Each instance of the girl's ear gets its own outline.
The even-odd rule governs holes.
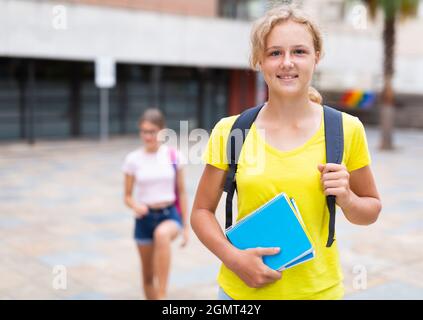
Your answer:
[[[319,51],[316,51],[315,58],[315,63],[316,67],[318,65],[320,61],[321,55]]]

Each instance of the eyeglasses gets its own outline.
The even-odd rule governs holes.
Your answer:
[[[140,130],[140,133],[143,135],[155,135],[160,131],[158,130]]]

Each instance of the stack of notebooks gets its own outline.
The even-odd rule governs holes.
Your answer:
[[[275,255],[263,256],[263,262],[272,269],[282,271],[314,258],[315,254],[312,242],[294,200],[289,198],[285,193],[281,193],[271,200],[226,230],[226,235],[230,242],[236,247],[240,249],[247,249],[261,247],[265,248],[270,247],[280,247],[280,252]]]

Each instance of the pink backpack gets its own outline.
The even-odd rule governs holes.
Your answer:
[[[177,186],[177,159],[176,150],[172,148],[169,147],[170,156],[171,162],[175,172],[175,183],[174,187],[175,197],[175,206],[179,214],[181,215],[181,211],[179,198],[179,194]]]

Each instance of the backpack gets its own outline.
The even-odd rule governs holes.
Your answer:
[[[224,187],[224,191],[227,193],[226,198],[226,216],[225,229],[229,228],[232,224],[232,202],[234,194],[237,188],[236,183],[236,174],[239,157],[243,144],[250,128],[264,104],[247,109],[241,113],[232,126],[229,134],[226,149],[227,157],[229,166]],[[344,143],[342,116],[341,112],[325,105],[323,107],[324,117],[326,156],[327,163],[332,163],[341,164],[343,155]],[[330,195],[326,197],[330,216],[329,219],[329,234],[326,247],[331,247],[334,241],[335,227],[336,201],[336,196]],[[241,143],[235,138],[240,132],[242,133]]]

